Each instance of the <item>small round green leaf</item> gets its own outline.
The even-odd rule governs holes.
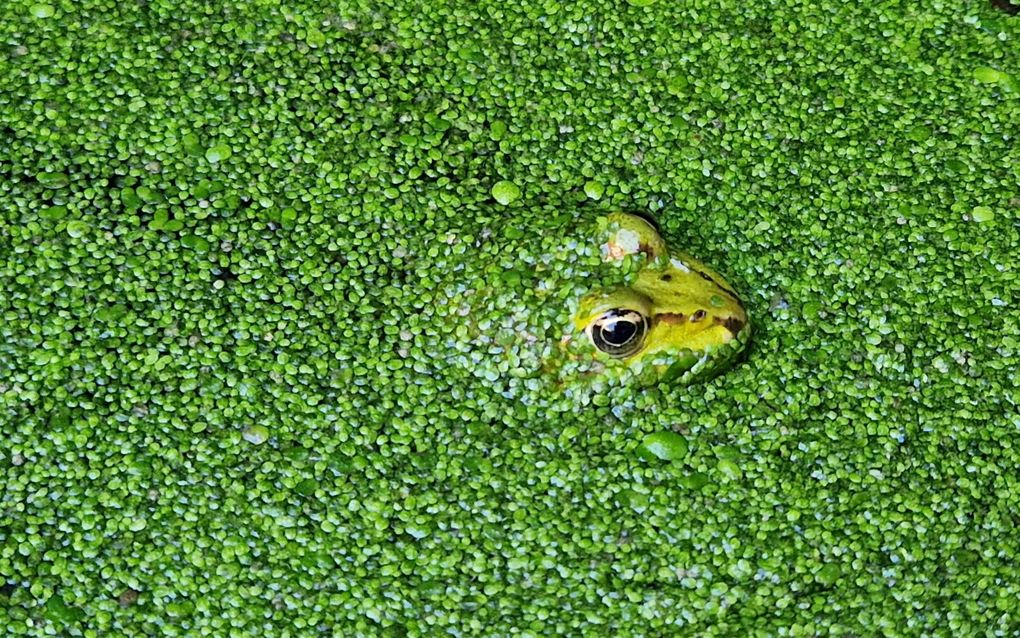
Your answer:
[[[313,28],[306,29],[305,42],[312,47],[321,47],[327,42],[326,37],[324,33],[317,29]]]
[[[186,247],[194,250],[197,252],[207,252],[210,247],[210,243],[205,239],[196,235],[191,234],[181,237],[181,243]]]
[[[490,125],[490,136],[493,141],[498,141],[503,139],[507,131],[507,126],[503,121],[495,120]]]
[[[706,474],[702,472],[695,472],[688,475],[683,476],[678,479],[679,484],[688,489],[695,490],[701,490],[710,483],[710,477]]]
[[[625,505],[635,510],[636,512],[641,513],[648,509],[649,499],[648,495],[631,489],[625,489],[620,494],[620,502]]]
[[[520,188],[514,182],[503,180],[494,185],[491,192],[496,201],[503,205],[507,205],[518,199],[521,195]]]
[[[73,238],[79,238],[87,234],[89,226],[86,222],[80,221],[70,221],[66,227],[66,232]]]
[[[667,461],[672,461],[680,459],[686,456],[688,451],[688,443],[682,436],[674,432],[662,431],[646,435],[642,441],[638,452],[646,458],[655,458]]]
[[[294,490],[298,493],[304,496],[312,496],[320,484],[315,479],[309,478],[301,481],[295,486]]]
[[[993,68],[985,66],[980,66],[975,69],[973,73],[975,80],[982,83],[997,83],[1003,78],[1003,74],[999,71]]]
[[[269,430],[265,426],[257,425],[253,425],[245,428],[242,432],[242,437],[249,442],[258,445],[264,443],[269,437]]]
[[[974,222],[987,222],[993,220],[995,216],[994,212],[990,207],[984,206],[977,206],[972,209],[970,217]]]
[[[61,627],[66,625],[75,623],[81,619],[84,615],[82,610],[70,607],[59,594],[55,594],[46,602],[43,614],[46,619]]]
[[[65,217],[68,212],[66,206],[58,205],[54,206],[50,206],[43,209],[39,212],[41,218],[51,221],[57,221]]]
[[[683,95],[689,86],[689,81],[687,77],[678,75],[670,79],[667,86],[667,90],[671,95],[678,96]]]
[[[907,135],[910,140],[917,142],[922,142],[930,138],[933,132],[931,128],[927,126],[920,125],[915,127],[909,131]]]
[[[136,532],[146,529],[147,523],[145,519],[141,517],[136,517],[132,518],[128,524],[128,530]]]
[[[827,586],[835,583],[841,575],[841,571],[838,565],[830,563],[825,565],[815,573],[815,580],[819,583]]]
[[[598,181],[593,180],[587,182],[584,187],[584,191],[587,197],[593,200],[597,200],[601,199],[604,193],[604,186]]]
[[[228,159],[232,154],[232,150],[227,144],[218,144],[206,150],[205,157],[211,163],[216,163]]]
[[[66,173],[58,172],[45,172],[37,174],[36,178],[39,183],[48,188],[61,188],[67,186],[69,183],[69,178]]]
[[[30,6],[30,12],[35,18],[44,19],[54,16],[55,11],[54,7],[48,4],[40,3]]]
[[[738,479],[743,475],[739,464],[731,459],[723,458],[718,461],[718,468],[723,475],[732,480]]]

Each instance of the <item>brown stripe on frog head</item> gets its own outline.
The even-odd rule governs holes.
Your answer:
[[[666,324],[676,325],[684,323],[686,320],[686,316],[682,313],[659,313],[654,316],[655,320]]]
[[[721,325],[724,327],[734,335],[737,335],[744,327],[746,323],[745,321],[734,317],[728,317],[724,319],[720,318],[715,318],[714,323],[717,325]]]

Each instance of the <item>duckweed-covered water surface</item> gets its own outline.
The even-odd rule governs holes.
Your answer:
[[[0,12],[0,627],[10,636],[941,636],[1008,635],[1017,629],[1020,482],[1017,282],[1020,89],[1020,21],[1005,2],[672,1],[560,2],[260,2],[12,0]],[[666,241],[726,274],[754,322],[753,346],[731,371],[700,383],[638,384],[568,357],[571,304],[582,291],[624,283],[642,265],[630,258],[607,270],[584,225],[620,209],[654,215]]]

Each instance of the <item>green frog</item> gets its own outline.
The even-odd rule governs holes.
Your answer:
[[[579,218],[575,215],[518,215],[498,229],[492,222],[480,233],[470,231],[434,236],[429,247],[428,270],[419,273],[423,279],[439,280],[432,292],[424,291],[421,300],[433,339],[443,339],[439,350],[448,354],[443,367],[499,385],[505,397],[514,397],[555,386],[560,393],[590,396],[614,387],[683,384],[711,376],[729,367],[749,342],[752,327],[739,296],[723,277],[694,257],[669,247],[654,220],[645,215],[615,212]]]

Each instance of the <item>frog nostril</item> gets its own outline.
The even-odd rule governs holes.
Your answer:
[[[707,313],[704,309],[699,309],[691,315],[690,322],[700,322],[706,317]]]
[[[660,277],[661,281],[668,282],[672,280],[672,275],[669,274],[665,274]]]

